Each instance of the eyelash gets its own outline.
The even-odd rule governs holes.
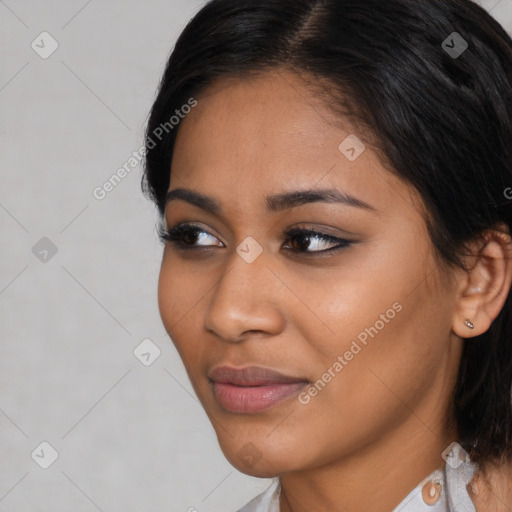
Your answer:
[[[355,242],[345,239],[331,236],[311,229],[299,228],[292,228],[285,232],[285,241],[294,238],[315,238],[323,242],[336,243],[338,244],[331,248],[318,251],[314,251],[290,249],[292,252],[314,255],[332,253],[340,251],[350,246]],[[184,244],[183,239],[184,235],[191,234],[205,233],[211,236],[215,236],[200,227],[192,224],[184,223],[173,227],[167,230],[160,228],[158,234],[162,242],[169,243],[173,246],[181,250],[208,250],[213,246],[196,246],[192,244]]]

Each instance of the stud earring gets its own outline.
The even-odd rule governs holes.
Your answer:
[[[464,323],[468,328],[472,329],[474,328],[474,324],[467,319],[464,322]]]

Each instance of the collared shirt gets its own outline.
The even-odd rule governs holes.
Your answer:
[[[443,470],[437,469],[419,483],[402,501],[392,512],[477,512],[468,492],[467,484],[472,480],[476,467],[458,443],[453,443],[452,448],[446,458],[446,464]],[[244,506],[237,512],[279,512],[279,500],[281,488],[279,478],[276,477],[267,489]]]

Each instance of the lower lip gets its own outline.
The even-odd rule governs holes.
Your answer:
[[[253,413],[261,411],[284,401],[298,394],[299,391],[309,384],[306,382],[282,383],[260,386],[237,386],[232,384],[213,382],[214,395],[218,403],[225,409],[231,412],[248,413]]]

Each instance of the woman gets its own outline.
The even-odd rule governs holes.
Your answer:
[[[184,363],[192,385],[214,427],[223,453],[235,468],[252,476],[275,478],[270,487],[240,510],[247,512],[345,511],[352,512],[486,511],[512,509],[512,405],[511,193],[512,181],[512,40],[496,21],[470,0],[211,0],[183,30],[170,57],[147,126],[144,189],[158,206],[164,250],[157,297],[163,322]]]

